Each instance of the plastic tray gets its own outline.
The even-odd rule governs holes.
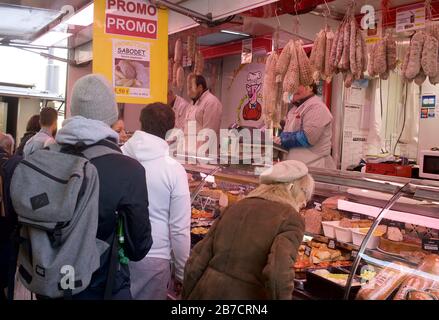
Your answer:
[[[324,235],[325,236],[329,238],[336,238],[335,231],[335,227],[339,225],[340,221],[323,221],[322,223]]]
[[[366,235],[365,233],[361,233],[359,228],[353,228],[352,230],[352,234],[353,244],[358,246],[362,246],[361,245]],[[369,249],[376,249],[378,246],[380,239],[380,237],[372,235],[367,244],[366,248]]]
[[[311,271],[307,271],[306,276],[307,280],[305,284],[305,290],[315,295],[321,299],[338,300],[344,299],[343,298],[346,287],[339,284],[316,274]],[[351,286],[350,299],[354,299],[361,286],[357,285]],[[332,273],[349,273],[345,268],[335,268],[331,267],[326,270]],[[356,275],[355,280],[359,281],[359,279]]]
[[[353,239],[352,234],[352,229],[354,228],[347,228],[341,227],[337,225],[336,227],[335,225],[335,234],[337,241],[345,243],[352,243]]]

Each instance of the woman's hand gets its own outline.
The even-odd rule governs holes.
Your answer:
[[[273,141],[275,144],[279,144],[280,146],[281,142],[281,138],[276,136],[273,136]]]

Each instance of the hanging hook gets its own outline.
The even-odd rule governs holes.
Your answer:
[[[431,0],[426,0],[425,3],[426,8],[427,12],[427,20],[430,21],[432,20],[432,9]]]
[[[356,15],[355,14],[356,0],[352,0],[351,3],[351,8],[350,15],[352,16]]]
[[[301,0],[294,0],[294,7],[296,18],[296,23],[295,30],[294,30],[297,35],[298,35],[299,31],[300,21],[297,9],[297,5],[299,4]]]
[[[278,28],[281,28],[281,23],[277,12],[279,8],[278,7],[276,4],[275,15],[277,20],[278,26]]]
[[[331,16],[331,11],[329,6],[326,0],[324,0],[324,2],[326,9],[323,14],[325,18],[326,17]]]
[[[273,51],[277,51],[279,48],[279,33],[281,29],[281,24],[277,11],[278,11],[278,7],[276,4],[275,14],[277,21],[278,25],[274,34],[274,36],[272,40],[272,49]]]

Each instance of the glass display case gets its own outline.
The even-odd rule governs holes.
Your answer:
[[[317,169],[309,169],[316,182],[314,195],[307,207],[301,211],[306,227],[304,239],[294,265],[296,273],[294,299],[426,299],[439,300],[439,182],[426,180],[415,180],[377,175]],[[202,239],[216,218],[228,206],[241,199],[258,185],[258,176],[266,167],[236,165],[238,166],[185,165],[192,193],[192,236],[193,244]]]

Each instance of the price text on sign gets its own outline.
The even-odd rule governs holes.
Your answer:
[[[158,29],[157,31],[158,21],[158,12],[156,7],[143,0],[133,0],[129,1],[123,0],[106,0],[105,19],[105,32],[108,34],[114,34],[137,37],[151,39],[157,39]]]
[[[439,253],[439,239],[423,239],[422,242],[422,246],[425,251],[436,252],[434,253]]]
[[[118,95],[129,95],[129,88],[117,87],[115,89],[115,93]]]

